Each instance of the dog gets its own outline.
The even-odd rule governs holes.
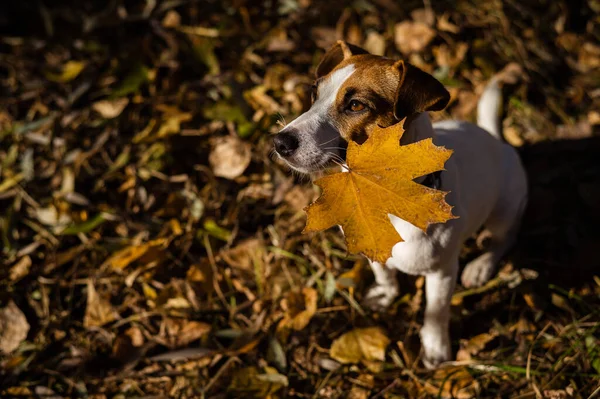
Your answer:
[[[481,286],[495,274],[499,262],[515,241],[528,194],[526,174],[516,150],[502,141],[499,114],[501,95],[498,82],[491,80],[478,103],[478,125],[450,120],[432,123],[427,112],[444,110],[450,99],[449,91],[431,75],[408,63],[370,54],[359,47],[339,41],[324,56],[317,68],[310,109],[285,126],[273,139],[275,151],[292,168],[304,174],[314,174],[339,165],[340,160],[345,160],[345,150],[350,139],[362,145],[376,126],[388,127],[405,119],[405,132],[399,143],[403,145],[433,137],[434,144],[454,150],[443,171],[419,178],[417,182],[449,193],[446,198],[457,218],[442,224],[431,224],[426,233],[393,215],[389,215],[390,221],[405,241],[397,243],[385,265],[370,260],[376,283],[367,290],[363,304],[374,310],[382,310],[390,305],[398,293],[397,271],[425,276],[426,303],[423,326],[420,331],[424,366],[431,368],[451,359],[451,342],[449,334],[450,304],[459,269],[459,253],[465,240],[484,228],[488,246],[481,255],[467,264],[460,278],[465,287]]]

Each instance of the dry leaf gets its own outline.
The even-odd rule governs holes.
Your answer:
[[[384,37],[380,34],[374,31],[370,31],[367,35],[365,42],[363,47],[370,53],[375,55],[379,55],[383,56],[385,52],[386,45]]]
[[[433,10],[429,7],[427,8],[416,9],[411,12],[411,16],[414,21],[417,22],[426,24],[428,26],[433,26],[435,19],[435,14]]]
[[[0,353],[8,354],[14,351],[27,337],[30,327],[24,314],[12,300],[10,300],[7,305],[0,309]]]
[[[213,271],[208,260],[201,263],[192,265],[186,274],[186,279],[196,291],[197,294],[208,294],[212,293],[214,289],[213,282]]]
[[[250,163],[251,155],[250,145],[236,137],[232,136],[227,136],[214,139],[212,151],[209,156],[209,161],[213,171],[216,176],[223,177],[229,179],[234,179],[242,174],[246,169]]]
[[[286,326],[288,326],[295,330],[302,330],[308,325],[311,319],[316,312],[317,308],[317,292],[314,288],[305,287],[300,291],[290,292],[284,300],[282,306],[286,311],[284,318],[280,323],[279,328]]]
[[[437,25],[437,29],[441,31],[444,31],[456,34],[460,32],[461,28],[454,24],[449,21],[449,15],[447,14],[443,14],[438,18]]]
[[[119,116],[128,104],[130,100],[125,97],[112,100],[103,100],[96,102],[92,105],[92,109],[98,113],[103,117],[107,119],[111,119]]]
[[[351,363],[382,361],[385,359],[385,348],[389,345],[390,341],[382,329],[378,327],[371,327],[367,328],[361,328],[355,329],[343,335],[335,340],[332,345],[330,351],[330,356],[334,359],[344,364]]]
[[[442,223],[455,218],[451,213],[451,208],[444,200],[446,193],[415,183],[413,179],[442,169],[452,151],[434,145],[431,138],[407,145],[399,146],[399,141],[404,131],[401,123],[385,129],[377,128],[364,144],[360,145],[352,141],[348,143],[347,155],[348,173],[337,173],[322,178],[314,182],[323,190],[321,197],[307,208],[307,222],[304,232],[311,232],[324,230],[335,225],[341,225],[344,231],[349,253],[362,253],[369,258],[384,263],[391,255],[392,247],[402,240],[390,221],[388,214],[394,215],[412,224],[425,232],[430,223]]]
[[[170,345],[175,348],[186,346],[192,342],[197,340],[211,331],[211,326],[206,323],[194,321],[190,321],[183,319],[179,319],[167,318],[165,321],[166,329]]]
[[[264,367],[264,373],[261,373],[257,367],[247,367],[236,371],[233,375],[231,382],[228,388],[228,393],[236,397],[269,399],[274,397],[273,395],[283,387],[288,385],[288,381],[287,377],[278,373],[276,369],[269,367]]]
[[[468,340],[469,341],[465,340],[461,345],[461,347],[457,353],[457,360],[462,361],[470,360],[472,356],[477,354],[485,348],[488,343],[494,339],[498,335],[495,333],[482,333]]]
[[[445,398],[468,399],[476,397],[480,391],[480,385],[473,377],[466,368],[460,367],[447,367],[436,370],[429,383],[425,385],[426,391],[430,394]]]
[[[179,13],[176,12],[178,11],[173,10],[169,10],[165,15],[162,21],[161,20],[162,25],[166,28],[175,28],[181,25],[181,17]]]
[[[27,255],[22,258],[10,268],[9,275],[10,280],[14,282],[19,280],[26,276],[29,272],[30,267],[32,264],[31,258]]]
[[[238,245],[230,249],[221,251],[221,255],[228,265],[232,267],[247,270],[253,270],[253,257],[258,258],[262,257],[265,250],[264,242],[260,239],[252,238],[240,242]]]
[[[108,298],[100,296],[97,292],[92,282],[88,280],[87,289],[87,305],[83,323],[86,328],[101,326],[117,319],[118,315],[112,306]]]
[[[50,80],[55,82],[64,83],[69,82],[75,79],[82,71],[86,66],[85,62],[72,60],[65,63],[62,68],[61,72],[57,74],[48,72],[45,77]]]
[[[112,352],[112,357],[124,363],[131,361],[131,360],[140,354],[144,341],[143,334],[139,328],[134,326],[126,330],[124,334],[117,336],[113,343]]]
[[[403,54],[407,55],[420,52],[431,42],[436,35],[436,32],[426,24],[421,22],[404,21],[395,25],[394,34],[394,38],[397,49],[401,51]]]
[[[461,64],[465,57],[467,53],[469,48],[468,43],[460,42],[455,44],[452,48],[446,44],[443,44],[437,47],[432,50],[435,57],[437,65],[441,66],[445,66],[453,68]]]
[[[161,238],[159,239],[153,240],[143,244],[130,246],[116,252],[103,263],[102,267],[107,266],[117,270],[122,270],[141,257],[151,248],[165,248],[169,241],[165,238]]]

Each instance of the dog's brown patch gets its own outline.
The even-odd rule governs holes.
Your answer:
[[[317,70],[317,82],[339,69],[352,64],[356,70],[339,89],[334,103],[329,112],[331,121],[336,125],[343,139],[363,143],[376,126],[387,127],[406,117],[425,111],[443,109],[449,101],[449,94],[442,84],[430,75],[407,63],[369,54],[360,48],[342,43],[338,43],[325,55]],[[366,106],[360,112],[352,112],[351,101],[357,101]]]

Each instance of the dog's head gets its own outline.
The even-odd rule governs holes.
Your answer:
[[[344,161],[347,142],[351,140],[360,143],[364,142],[376,126],[388,127],[407,117],[426,111],[442,110],[449,102],[449,94],[442,84],[430,75],[407,63],[373,55],[358,47],[340,41],[326,53],[316,71],[316,79],[313,85],[312,104],[311,108],[283,128],[274,138],[275,151],[293,168],[304,173],[310,173],[327,168],[337,162]]]

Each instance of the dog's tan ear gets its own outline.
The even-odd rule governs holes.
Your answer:
[[[412,65],[405,63],[401,60],[394,64],[393,68],[397,69],[400,77],[399,84],[396,93],[396,97],[394,107],[394,116],[399,120],[417,113],[427,111],[438,111],[444,109],[450,100],[450,94],[439,81],[429,74]]]
[[[367,51],[359,47],[345,42],[346,41],[339,40],[332,48],[327,51],[316,70],[316,77],[317,79],[328,74],[341,62],[345,59],[355,55],[364,54],[368,54]]]

